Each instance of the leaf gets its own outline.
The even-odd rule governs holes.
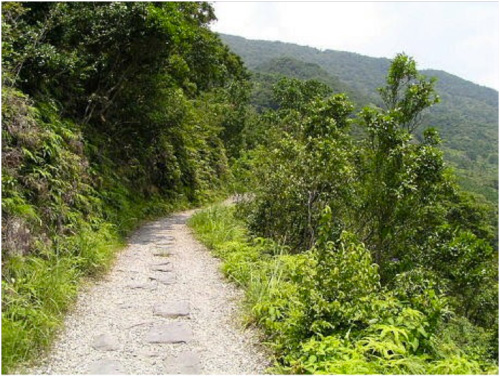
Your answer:
[[[310,355],[308,359],[308,362],[311,363],[315,363],[317,362],[317,358],[316,355]]]
[[[419,346],[419,341],[417,337],[415,337],[411,343],[414,353],[418,348]]]

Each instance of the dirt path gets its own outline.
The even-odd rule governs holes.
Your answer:
[[[224,280],[218,269],[219,261],[210,256],[209,252],[194,239],[185,222],[194,211],[186,211],[146,225],[136,232],[129,240],[129,244],[118,256],[112,271],[101,281],[82,291],[74,311],[66,319],[65,328],[50,354],[37,368],[26,371],[33,374],[107,374],[111,373],[136,374],[262,374],[268,366],[266,358],[258,345],[256,334],[250,330],[244,330],[238,318],[237,304],[242,295],[235,287]]]

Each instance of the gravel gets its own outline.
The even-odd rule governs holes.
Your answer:
[[[220,262],[211,256],[207,250],[195,240],[185,222],[194,211],[186,211],[145,225],[130,237],[128,246],[118,254],[114,267],[104,278],[82,289],[75,307],[65,320],[65,326],[50,352],[34,367],[20,372],[31,374],[81,374],[104,373],[139,374],[199,373],[206,374],[263,374],[269,365],[269,360],[260,344],[255,330],[243,327],[238,303],[242,300],[242,292],[223,278],[219,270]],[[153,343],[147,342],[158,327],[158,335],[167,335],[169,328],[177,328],[177,335],[192,336],[179,343]],[[169,312],[169,304],[173,311],[183,308],[183,315],[178,317],[155,315],[155,306]]]

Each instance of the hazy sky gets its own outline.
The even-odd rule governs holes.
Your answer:
[[[419,68],[431,68],[440,69],[477,83],[499,89],[499,7],[497,2],[215,2],[214,6],[218,20],[212,27],[213,31],[240,36],[252,39],[276,40],[325,49],[350,51],[370,56],[393,58],[397,52],[405,52],[416,59]]]

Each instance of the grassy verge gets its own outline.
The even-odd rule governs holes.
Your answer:
[[[95,224],[82,223],[77,234],[70,236],[54,236],[50,246],[39,250],[36,255],[11,257],[3,264],[2,297],[2,374],[8,373],[20,369],[39,357],[51,344],[54,336],[61,327],[65,314],[74,302],[84,277],[97,278],[108,270],[117,251],[125,245],[125,237],[142,223],[175,211],[193,207],[191,203],[181,200],[167,202],[158,198],[150,201],[139,201],[129,205],[109,218],[109,222],[102,220]],[[221,197],[214,195],[213,200]]]
[[[223,261],[222,270],[225,275],[244,289],[247,319],[263,328],[267,343],[275,353],[276,361],[270,373],[343,374],[497,374],[498,364],[488,356],[488,333],[464,319],[453,315],[431,328],[429,307],[418,310],[408,301],[399,299],[398,292],[377,288],[368,277],[376,272],[363,245],[352,240],[348,234],[341,237],[340,248],[321,253],[321,248],[297,254],[289,254],[286,249],[269,240],[250,237],[244,223],[234,216],[235,207],[214,206],[195,214],[189,222],[199,240]],[[436,302],[435,296],[431,294],[425,302]]]
[[[235,207],[216,205],[199,212],[191,217],[187,224],[195,231],[196,238],[209,248],[215,256],[222,260],[222,271],[226,277],[245,290],[245,313],[248,324],[257,324],[262,317],[258,312],[260,307],[268,298],[285,285],[282,281],[284,271],[287,267],[287,258],[283,249],[276,244],[261,238],[250,240],[248,232],[243,222],[234,216]],[[273,346],[272,341],[267,344]]]

